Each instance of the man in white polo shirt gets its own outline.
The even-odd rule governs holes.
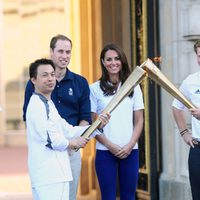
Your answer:
[[[183,138],[184,141],[191,147],[190,150],[188,161],[189,169],[189,175],[191,188],[192,192],[193,200],[199,200],[200,198],[200,190],[199,188],[200,182],[200,130],[200,78],[200,71],[197,72],[188,76],[182,83],[180,87],[180,90],[188,100],[192,102],[197,108],[198,109],[191,109],[189,110],[192,116],[192,129],[191,134],[187,127],[186,120],[184,115],[184,111],[185,107],[181,102],[176,99],[173,102],[173,111],[174,117],[179,129],[180,133],[180,134]],[[198,63],[200,66],[200,40],[198,40],[194,45],[194,50],[196,54]]]

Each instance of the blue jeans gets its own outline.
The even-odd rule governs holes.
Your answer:
[[[139,153],[137,149],[136,150],[132,150],[131,154],[125,159],[119,159],[113,155],[110,151],[106,150],[97,150],[96,155],[95,163],[96,171],[100,187],[101,192],[102,200],[116,200],[116,191],[117,177],[119,177],[120,199],[121,200],[135,200],[135,195],[137,184],[138,179],[139,161]]]
[[[190,183],[191,187],[193,200],[199,200],[200,198],[200,147],[196,146],[194,148],[190,148],[189,156],[188,160],[189,172]]]

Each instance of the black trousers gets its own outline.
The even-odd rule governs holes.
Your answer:
[[[188,161],[189,171],[189,176],[192,193],[192,196],[193,200],[200,200],[200,146],[196,146],[193,148],[191,147],[190,149]]]

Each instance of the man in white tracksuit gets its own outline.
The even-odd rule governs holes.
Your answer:
[[[31,183],[34,200],[69,200],[69,181],[73,180],[69,159],[68,150],[70,149],[86,147],[85,146],[89,140],[79,137],[88,126],[74,127],[69,124],[63,119],[61,118],[56,109],[54,104],[51,99],[51,93],[55,86],[56,81],[55,76],[55,68],[53,62],[47,59],[39,59],[32,63],[31,64],[29,70],[30,78],[35,87],[35,91],[31,97],[30,101],[27,108],[26,118],[28,151],[28,164]],[[102,122],[102,126],[108,123],[109,115],[101,115],[100,118]]]

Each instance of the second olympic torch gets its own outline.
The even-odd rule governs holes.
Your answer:
[[[162,87],[170,94],[184,104],[188,109],[192,108],[196,108],[195,107],[174,85],[168,79],[156,66],[150,59],[147,59],[141,66],[147,73],[150,79],[151,79],[156,82],[156,83]]]

